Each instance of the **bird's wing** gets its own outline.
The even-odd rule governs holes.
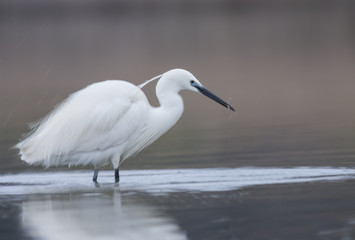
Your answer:
[[[144,117],[148,112],[148,103],[144,94],[135,86],[129,83],[121,81],[106,81],[91,85],[73,94],[50,114],[46,118],[39,122],[37,126],[29,136],[17,145],[22,155],[22,159],[30,163],[34,163],[39,161],[43,161],[45,165],[52,165],[53,156],[63,156],[83,152],[102,150],[121,144],[127,140],[130,136],[143,123]]]

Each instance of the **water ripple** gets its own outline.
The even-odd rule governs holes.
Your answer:
[[[111,189],[116,187],[123,191],[141,191],[154,194],[189,191],[187,192],[224,191],[234,190],[249,186],[270,184],[293,183],[320,181],[335,181],[355,178],[355,169],[351,168],[309,167],[287,168],[253,168],[218,168],[196,169],[153,170],[125,170],[121,171],[121,182],[118,184],[113,183],[113,171],[101,171],[99,175],[99,184],[95,184],[91,182],[92,171],[76,171],[54,172],[8,174],[0,176],[0,194],[7,195],[12,195],[42,193],[85,192],[91,191],[99,187],[102,189]]]

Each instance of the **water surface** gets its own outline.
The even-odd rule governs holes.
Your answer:
[[[352,190],[355,182],[355,168],[316,168],[265,168],[203,169],[151,170],[136,170],[122,171],[121,183],[114,184],[112,171],[101,172],[99,185],[90,181],[91,171],[79,171],[9,174],[0,176],[1,192],[0,202],[1,222],[6,230],[2,234],[8,239],[140,239],[212,239],[256,238],[261,239],[279,238],[298,239],[303,237],[325,239],[329,237],[353,237],[355,232],[355,207],[352,200],[355,195]]]

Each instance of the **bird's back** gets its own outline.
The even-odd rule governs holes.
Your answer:
[[[31,164],[42,164],[46,166],[69,164],[67,165],[88,164],[93,164],[94,162],[107,161],[110,159],[101,159],[105,155],[96,153],[105,152],[109,158],[110,149],[122,146],[138,128],[141,128],[142,122],[135,120],[144,119],[149,111],[149,107],[148,102],[144,94],[139,88],[134,85],[124,81],[110,80],[93,84],[71,95],[61,104],[45,118],[37,123],[28,137],[15,146],[20,149],[21,159]],[[85,160],[80,158],[81,155],[86,156]]]

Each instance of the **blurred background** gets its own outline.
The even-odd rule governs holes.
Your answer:
[[[109,0],[1,0],[0,5],[0,172],[34,170],[18,159],[15,151],[10,149],[28,129],[27,124],[41,118],[69,94],[82,88],[91,83],[108,79],[122,79],[138,84],[173,68],[183,68],[190,71],[208,88],[237,109],[236,115],[204,97],[191,93],[183,93],[185,102],[185,112],[177,125],[150,148],[124,164],[122,168],[230,167],[247,166],[355,166],[355,2],[350,0],[186,0],[179,1]],[[155,83],[144,88],[152,105],[158,105],[154,91]]]

